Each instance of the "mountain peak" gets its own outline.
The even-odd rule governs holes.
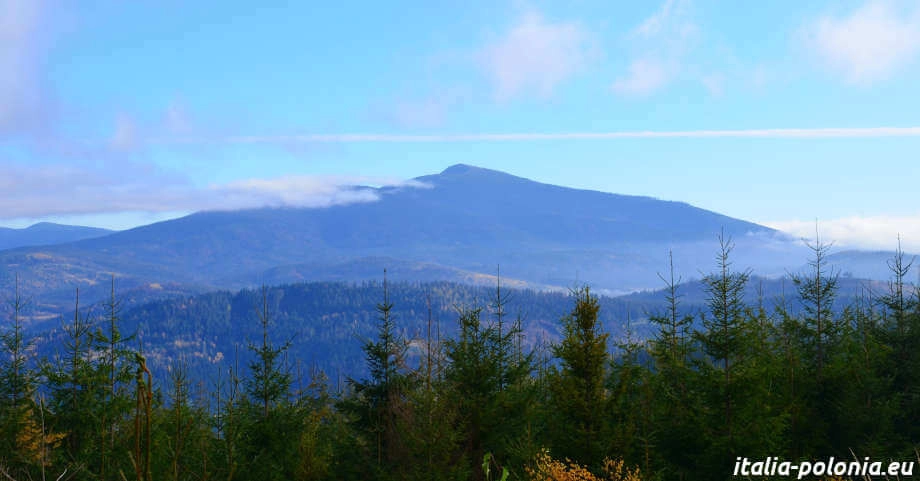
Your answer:
[[[475,166],[461,163],[453,165],[445,169],[441,173],[431,176],[427,176],[428,179],[435,179],[457,181],[455,180],[482,182],[491,182],[524,181],[529,183],[534,182],[502,171]]]
[[[424,182],[429,182],[436,185],[443,184],[467,183],[472,182],[476,184],[513,181],[519,181],[532,182],[525,179],[500,171],[461,163],[450,166],[439,173],[418,177],[415,179]]]
[[[47,229],[60,228],[77,227],[81,226],[72,226],[61,224],[54,223],[50,222],[38,222],[27,227],[24,229]]]
[[[114,232],[106,229],[80,226],[59,224],[48,222],[39,222],[28,227],[22,228],[0,228],[0,250],[31,246],[44,246],[64,243],[99,237]]]
[[[498,172],[487,169],[478,167],[466,164],[460,163],[448,167],[439,174],[445,176],[463,175],[472,173],[477,172]]]

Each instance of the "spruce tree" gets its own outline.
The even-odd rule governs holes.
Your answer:
[[[10,324],[0,331],[0,454],[0,463],[6,463],[10,469],[27,473],[35,457],[33,451],[38,448],[44,449],[43,443],[35,439],[35,421],[32,417],[36,411],[34,401],[38,380],[37,374],[29,361],[33,346],[33,342],[25,336],[23,322],[28,301],[21,294],[18,274],[16,274],[13,297],[7,302],[10,312]]]
[[[300,411],[291,398],[292,376],[288,365],[285,361],[285,355],[291,344],[291,339],[277,346],[270,338],[271,312],[269,304],[269,289],[263,285],[260,291],[260,299],[257,315],[261,331],[261,342],[248,345],[253,357],[249,364],[249,377],[244,380],[245,394],[240,412],[240,459],[244,464],[237,474],[238,478],[246,480],[281,481],[293,478],[298,466],[297,454],[302,424]]]
[[[636,337],[632,327],[632,322],[627,309],[627,316],[624,336],[615,343],[615,352],[611,359],[611,367],[607,382],[607,386],[610,393],[607,404],[607,416],[609,439],[608,452],[611,456],[625,460],[628,464],[639,465],[645,471],[650,471],[654,454],[652,449],[655,444],[658,435],[654,421],[653,398],[649,365],[650,359],[647,352],[646,343]]]
[[[383,302],[377,304],[378,324],[376,340],[366,340],[363,346],[369,377],[359,381],[348,379],[354,395],[343,403],[342,408],[352,416],[352,426],[361,439],[358,443],[368,447],[374,475],[384,477],[395,475],[391,469],[404,453],[404,443],[398,426],[400,417],[405,416],[406,398],[415,379],[406,372],[406,356],[409,344],[398,332],[392,314],[393,304],[390,300],[386,276],[384,271]]]
[[[803,409],[801,419],[793,436],[803,443],[804,454],[818,456],[833,452],[833,439],[840,439],[832,432],[842,426],[842,419],[836,418],[843,413],[828,407],[839,405],[838,393],[840,377],[838,371],[833,369],[843,364],[831,364],[840,340],[841,325],[833,310],[838,290],[839,272],[828,265],[828,256],[831,245],[822,241],[816,232],[815,242],[805,242],[813,256],[808,262],[809,271],[802,274],[793,274],[792,279],[797,291],[801,312],[799,323],[800,331],[799,340],[803,363],[803,369],[798,384],[799,401]],[[835,453],[841,456],[846,452]]]
[[[658,274],[664,285],[665,311],[651,314],[648,319],[656,328],[654,336],[650,341],[650,354],[653,358],[655,371],[651,376],[655,398],[654,407],[661,432],[668,433],[656,441],[659,457],[665,461],[659,469],[676,479],[687,479],[695,462],[699,458],[701,449],[697,399],[698,372],[692,369],[691,359],[695,357],[694,345],[691,341],[692,316],[681,311],[680,277],[676,275],[673,262],[673,254],[669,251],[669,269],[667,275]]]
[[[599,302],[587,286],[573,291],[575,305],[570,314],[562,319],[563,337],[560,343],[552,347],[553,354],[560,362],[560,368],[552,380],[552,402],[554,406],[555,433],[553,443],[553,454],[595,468],[599,468],[605,453],[606,443],[603,434],[603,408],[607,400],[604,383],[608,364],[608,334],[604,332],[598,319]]]
[[[819,381],[823,378],[825,367],[834,348],[839,328],[834,316],[833,306],[837,295],[839,272],[828,265],[827,257],[832,244],[822,242],[817,233],[815,243],[805,243],[812,252],[812,258],[807,262],[811,271],[804,274],[793,274],[792,279],[797,289],[803,312],[802,319],[806,337],[803,341],[807,358],[813,361],[814,374]]]
[[[482,308],[460,309],[459,316],[459,332],[456,338],[445,341],[445,353],[448,363],[444,376],[450,394],[456,401],[457,412],[465,440],[462,453],[475,479],[482,479],[483,473],[481,466],[483,458],[488,452],[500,465],[507,465],[513,473],[512,467],[521,466],[536,453],[528,452],[527,443],[522,443],[535,396],[530,376],[533,370],[532,354],[516,357],[512,345],[518,333],[515,327],[499,335],[497,324],[484,325],[481,320]]]
[[[292,382],[292,378],[289,368],[283,364],[283,356],[292,344],[290,340],[276,347],[269,337],[271,319],[269,305],[269,292],[267,286],[262,286],[260,293],[260,304],[257,313],[261,331],[261,340],[259,344],[249,343],[249,349],[254,355],[254,359],[249,363],[250,377],[246,381],[246,393],[251,403],[257,407],[262,418],[267,418],[270,411],[278,404],[287,402]]]
[[[97,382],[94,391],[99,397],[99,445],[98,462],[99,476],[104,480],[120,480],[120,472],[130,472],[134,470],[129,461],[128,441],[123,434],[131,431],[122,425],[127,422],[134,404],[129,393],[129,386],[133,385],[134,377],[133,369],[136,352],[127,344],[135,339],[135,334],[123,336],[120,329],[121,313],[121,301],[116,295],[114,274],[111,276],[110,297],[103,303],[104,322],[98,325],[91,338],[91,350],[103,354],[93,365]]]
[[[908,281],[915,259],[908,259],[901,246],[899,237],[896,251],[888,263],[891,274],[887,293],[878,298],[883,318],[879,326],[870,319],[869,327],[876,327],[876,332],[890,349],[876,378],[880,380],[889,379],[890,387],[887,398],[895,400],[893,423],[906,427],[902,442],[915,441],[920,438],[920,428],[912,421],[920,417],[920,382],[917,378],[917,373],[920,368],[920,355],[917,348],[920,342],[920,291]],[[871,329],[867,334],[871,335]]]
[[[733,459],[736,454],[737,416],[739,392],[745,386],[739,375],[739,363],[743,360],[745,327],[748,313],[743,296],[750,274],[750,270],[736,271],[732,269],[731,253],[734,247],[733,241],[722,233],[719,237],[719,250],[716,258],[717,264],[716,272],[704,276],[703,283],[707,298],[708,313],[702,317],[703,331],[696,334],[708,362],[702,364],[702,373],[705,377],[711,419],[706,423],[709,430],[710,450],[713,465],[708,468],[713,470],[727,459]]]
[[[87,468],[83,463],[97,454],[97,433],[98,427],[95,421],[101,408],[96,395],[99,380],[90,359],[92,336],[92,322],[88,314],[81,312],[78,288],[75,295],[75,303],[73,319],[66,323],[62,320],[63,341],[64,351],[57,356],[53,362],[47,363],[44,367],[50,393],[50,410],[54,413],[51,422],[55,429],[66,434],[63,444],[66,458],[75,461],[76,467],[70,466],[72,472]]]

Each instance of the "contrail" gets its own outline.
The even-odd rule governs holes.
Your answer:
[[[643,138],[766,138],[782,139],[789,138],[871,138],[894,137],[920,137],[920,127],[874,127],[870,128],[826,128],[780,129],[708,130],[672,131],[624,131],[602,132],[534,133],[494,133],[414,135],[361,133],[341,134],[321,134],[207,137],[182,137],[153,140],[157,143],[228,143],[249,144],[272,143],[427,143],[536,141],[551,140],[593,140]]]

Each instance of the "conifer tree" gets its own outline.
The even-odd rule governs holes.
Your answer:
[[[792,279],[797,289],[803,312],[802,319],[806,337],[804,346],[807,358],[812,360],[815,377],[820,381],[824,374],[824,370],[836,341],[839,327],[834,317],[833,309],[838,287],[839,273],[828,265],[827,256],[832,245],[821,241],[820,237],[816,234],[815,243],[806,243],[813,256],[808,262],[810,272],[803,274],[793,274]]]
[[[424,383],[414,383],[408,394],[408,404],[407,415],[397,419],[398,428],[404,435],[404,441],[407,452],[404,469],[401,474],[407,480],[425,480],[429,479],[458,480],[469,480],[469,467],[456,455],[461,449],[461,432],[457,429],[458,421],[458,412],[450,396],[445,395],[446,386],[439,373],[441,351],[439,343],[433,336],[434,323],[430,292],[426,292],[427,323],[425,344],[425,354],[415,376],[419,380],[424,379]]]
[[[573,291],[575,304],[570,314],[562,319],[563,337],[560,343],[552,347],[553,355],[560,360],[560,368],[552,379],[555,428],[553,451],[556,456],[566,458],[591,467],[599,468],[603,460],[606,443],[604,439],[602,416],[607,399],[604,385],[608,363],[608,334],[603,331],[598,318],[599,305],[597,297],[591,293],[587,286]]]
[[[690,363],[695,354],[691,340],[692,316],[681,312],[680,277],[676,275],[673,262],[673,254],[669,251],[669,270],[667,276],[658,274],[664,285],[665,312],[653,313],[648,319],[656,328],[654,336],[650,341],[650,354],[654,360],[655,371],[651,379],[656,400],[654,405],[661,432],[668,433],[656,441],[658,456],[667,462],[660,469],[676,479],[688,479],[692,465],[700,454],[700,428],[697,416],[699,409],[695,404],[697,400],[697,372],[693,370]]]
[[[903,400],[898,389],[896,367],[890,363],[893,357],[893,344],[889,344],[889,334],[877,309],[878,302],[863,287],[847,310],[850,322],[841,326],[839,353],[836,357],[845,386],[838,389],[836,412],[838,411],[837,419],[844,419],[844,424],[839,431],[842,443],[836,443],[835,450],[849,450],[858,445],[863,447],[858,451],[865,455],[902,450],[907,440],[897,432],[905,430],[896,425],[907,420],[901,416],[907,406],[900,405]]]
[[[703,281],[707,297],[708,314],[702,317],[703,331],[696,333],[703,352],[709,361],[703,364],[703,374],[706,378],[708,403],[711,408],[711,418],[706,424],[710,431],[711,453],[715,464],[720,459],[734,459],[736,451],[736,419],[740,390],[746,386],[739,376],[739,364],[743,359],[747,314],[743,294],[750,276],[750,270],[736,271],[732,269],[731,253],[734,247],[733,241],[722,233],[719,237],[719,250],[716,258],[717,264],[716,272],[704,276]]]
[[[667,277],[659,274],[659,278],[664,282],[664,293],[666,305],[666,312],[662,314],[652,314],[648,320],[658,328],[651,344],[653,352],[656,358],[656,364],[659,370],[674,369],[680,370],[688,363],[690,330],[693,320],[691,315],[681,313],[679,288],[681,280],[675,273],[673,261],[673,253],[669,251],[669,273]],[[676,386],[681,390],[687,386]]]
[[[284,403],[290,391],[292,380],[290,370],[282,362],[284,353],[290,348],[291,340],[276,347],[269,338],[270,326],[269,292],[267,286],[261,286],[261,302],[257,313],[261,330],[261,343],[257,344],[250,343],[249,350],[256,356],[249,364],[250,378],[246,380],[246,390],[250,401],[257,406],[262,418],[267,418],[270,410],[280,403]]]
[[[404,445],[398,425],[400,417],[405,415],[406,401],[413,379],[406,371],[406,356],[409,344],[398,332],[392,314],[393,304],[390,300],[386,276],[384,271],[383,302],[377,304],[378,326],[376,339],[365,341],[363,348],[370,377],[359,381],[348,379],[355,394],[342,405],[344,410],[353,416],[353,427],[369,449],[375,476],[387,477],[394,474],[391,469],[399,458],[404,455]]]
[[[34,421],[32,417],[35,411],[34,398],[38,381],[37,374],[28,359],[34,343],[25,336],[23,320],[28,302],[20,292],[19,278],[16,274],[13,297],[8,301],[10,313],[10,325],[4,327],[0,333],[0,454],[0,463],[5,462],[11,469],[27,471],[32,459],[25,453],[34,442]]]
[[[653,397],[650,379],[649,358],[645,343],[635,337],[628,309],[624,336],[615,343],[616,350],[611,360],[611,367],[607,382],[610,394],[607,402],[609,442],[607,452],[632,464],[639,465],[647,471],[651,467],[653,455],[652,448],[655,444],[657,435],[652,407]]]
[[[245,394],[240,415],[240,460],[245,463],[236,475],[241,479],[250,480],[280,481],[292,479],[299,466],[297,455],[302,425],[301,414],[291,397],[292,374],[284,356],[292,343],[291,339],[277,346],[270,339],[271,311],[269,305],[269,289],[263,285],[260,291],[260,300],[257,315],[261,331],[261,343],[251,343],[248,349],[254,354],[249,366],[249,377],[244,380]]]
[[[227,375],[224,379],[219,369],[214,391],[216,410],[214,421],[214,428],[216,433],[217,441],[213,458],[219,460],[219,467],[215,470],[221,479],[232,481],[237,478],[240,467],[242,457],[240,453],[243,435],[243,428],[245,419],[242,380],[240,373],[238,346],[234,353],[233,364],[227,368]]]
[[[98,388],[96,372],[90,360],[92,336],[92,322],[87,313],[80,312],[79,289],[76,289],[74,313],[72,322],[62,324],[64,352],[57,357],[53,363],[49,363],[44,366],[50,394],[50,411],[54,412],[51,423],[55,429],[66,434],[63,445],[65,449],[65,457],[76,462],[78,466],[71,466],[72,471],[78,472],[87,467],[81,463],[96,454],[98,436],[96,432],[98,428],[95,422],[101,408],[95,393]]]
[[[128,443],[123,434],[131,431],[119,427],[128,420],[134,403],[128,391],[134,380],[133,368],[136,351],[128,347],[128,343],[135,339],[135,335],[123,336],[120,329],[121,301],[116,296],[114,274],[111,278],[110,296],[103,304],[104,323],[98,325],[92,336],[92,350],[103,354],[94,365],[98,383],[95,391],[100,397],[100,409],[99,416],[100,428],[97,434],[100,436],[98,461],[99,465],[99,475],[103,480],[120,479],[120,472],[130,472],[134,469],[127,461],[130,457],[127,449]]]
[[[876,376],[879,380],[890,379],[888,397],[895,400],[892,418],[892,422],[902,426],[910,426],[901,442],[920,439],[920,428],[912,421],[920,415],[920,382],[917,378],[917,373],[920,368],[920,355],[917,348],[920,343],[920,293],[917,286],[911,286],[908,280],[915,258],[908,259],[901,246],[899,237],[896,251],[888,263],[891,274],[887,292],[878,299],[884,318],[879,327],[870,316],[869,327],[875,327],[883,342],[890,349]]]
[[[482,308],[460,309],[459,318],[459,332],[456,337],[445,342],[447,365],[445,376],[450,395],[455,399],[460,423],[464,430],[463,455],[475,479],[482,479],[483,473],[480,467],[484,454],[489,453],[501,464],[521,466],[536,453],[522,452],[521,438],[525,435],[526,421],[531,414],[534,395],[533,385],[528,381],[533,370],[531,353],[516,360],[513,351],[513,341],[519,332],[512,328],[500,336],[496,324],[483,325],[481,318]],[[501,378],[505,379],[503,390],[499,390]]]
[[[835,317],[833,308],[837,296],[839,273],[828,265],[827,258],[831,245],[822,241],[816,232],[815,242],[805,242],[812,254],[812,258],[808,261],[809,271],[803,274],[793,274],[792,279],[797,291],[801,307],[799,343],[804,363],[799,385],[800,402],[803,408],[801,420],[793,437],[803,443],[805,451],[821,455],[833,451],[832,430],[842,426],[834,419],[843,413],[827,407],[840,405],[837,395],[839,371],[833,369],[842,364],[831,365],[832,358],[838,351],[842,323]]]
[[[154,463],[152,479],[160,479],[176,481],[207,478],[212,474],[207,462],[208,456],[209,441],[212,437],[207,408],[202,405],[201,399],[193,399],[192,382],[187,360],[182,358],[168,365],[168,384],[166,396],[167,403],[155,411],[154,437],[152,459]]]

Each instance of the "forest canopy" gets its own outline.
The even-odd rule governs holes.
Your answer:
[[[731,238],[722,238],[712,271],[701,279],[704,306],[686,310],[684,286],[673,268],[661,276],[665,286],[641,333],[636,330],[630,308],[602,301],[589,286],[578,286],[566,295],[567,311],[556,317],[553,340],[537,342],[522,311],[509,307],[511,291],[500,284],[466,299],[450,312],[432,303],[431,293],[409,299],[404,285],[372,284],[377,296],[373,315],[363,320],[365,337],[343,328],[329,351],[306,360],[295,357],[282,313],[323,309],[300,298],[281,299],[271,288],[243,292],[252,315],[247,325],[234,325],[226,307],[240,299],[226,293],[197,298],[196,311],[210,314],[198,324],[180,323],[152,332],[142,317],[180,319],[155,312],[176,304],[155,304],[123,314],[114,278],[109,299],[91,313],[79,305],[78,293],[73,312],[54,335],[33,335],[24,324],[29,301],[16,290],[8,295],[10,314],[0,336],[0,474],[6,479],[190,480],[437,479],[728,479],[737,457],[812,460],[825,457],[913,460],[920,436],[920,290],[907,280],[913,262],[899,250],[889,262],[892,277],[883,293],[866,291],[841,302],[839,274],[827,265],[827,244],[814,243],[808,271],[794,275],[782,297],[750,296],[753,273],[733,266]],[[155,336],[184,329],[203,338],[217,329],[246,331],[249,342],[234,353],[209,354],[206,363],[147,349]],[[330,375],[317,360],[347,355],[354,369]],[[325,297],[347,296],[345,284],[326,284]],[[517,304],[538,298],[514,290]],[[624,328],[611,336],[611,319],[618,319]],[[320,335],[307,325],[299,335]]]

